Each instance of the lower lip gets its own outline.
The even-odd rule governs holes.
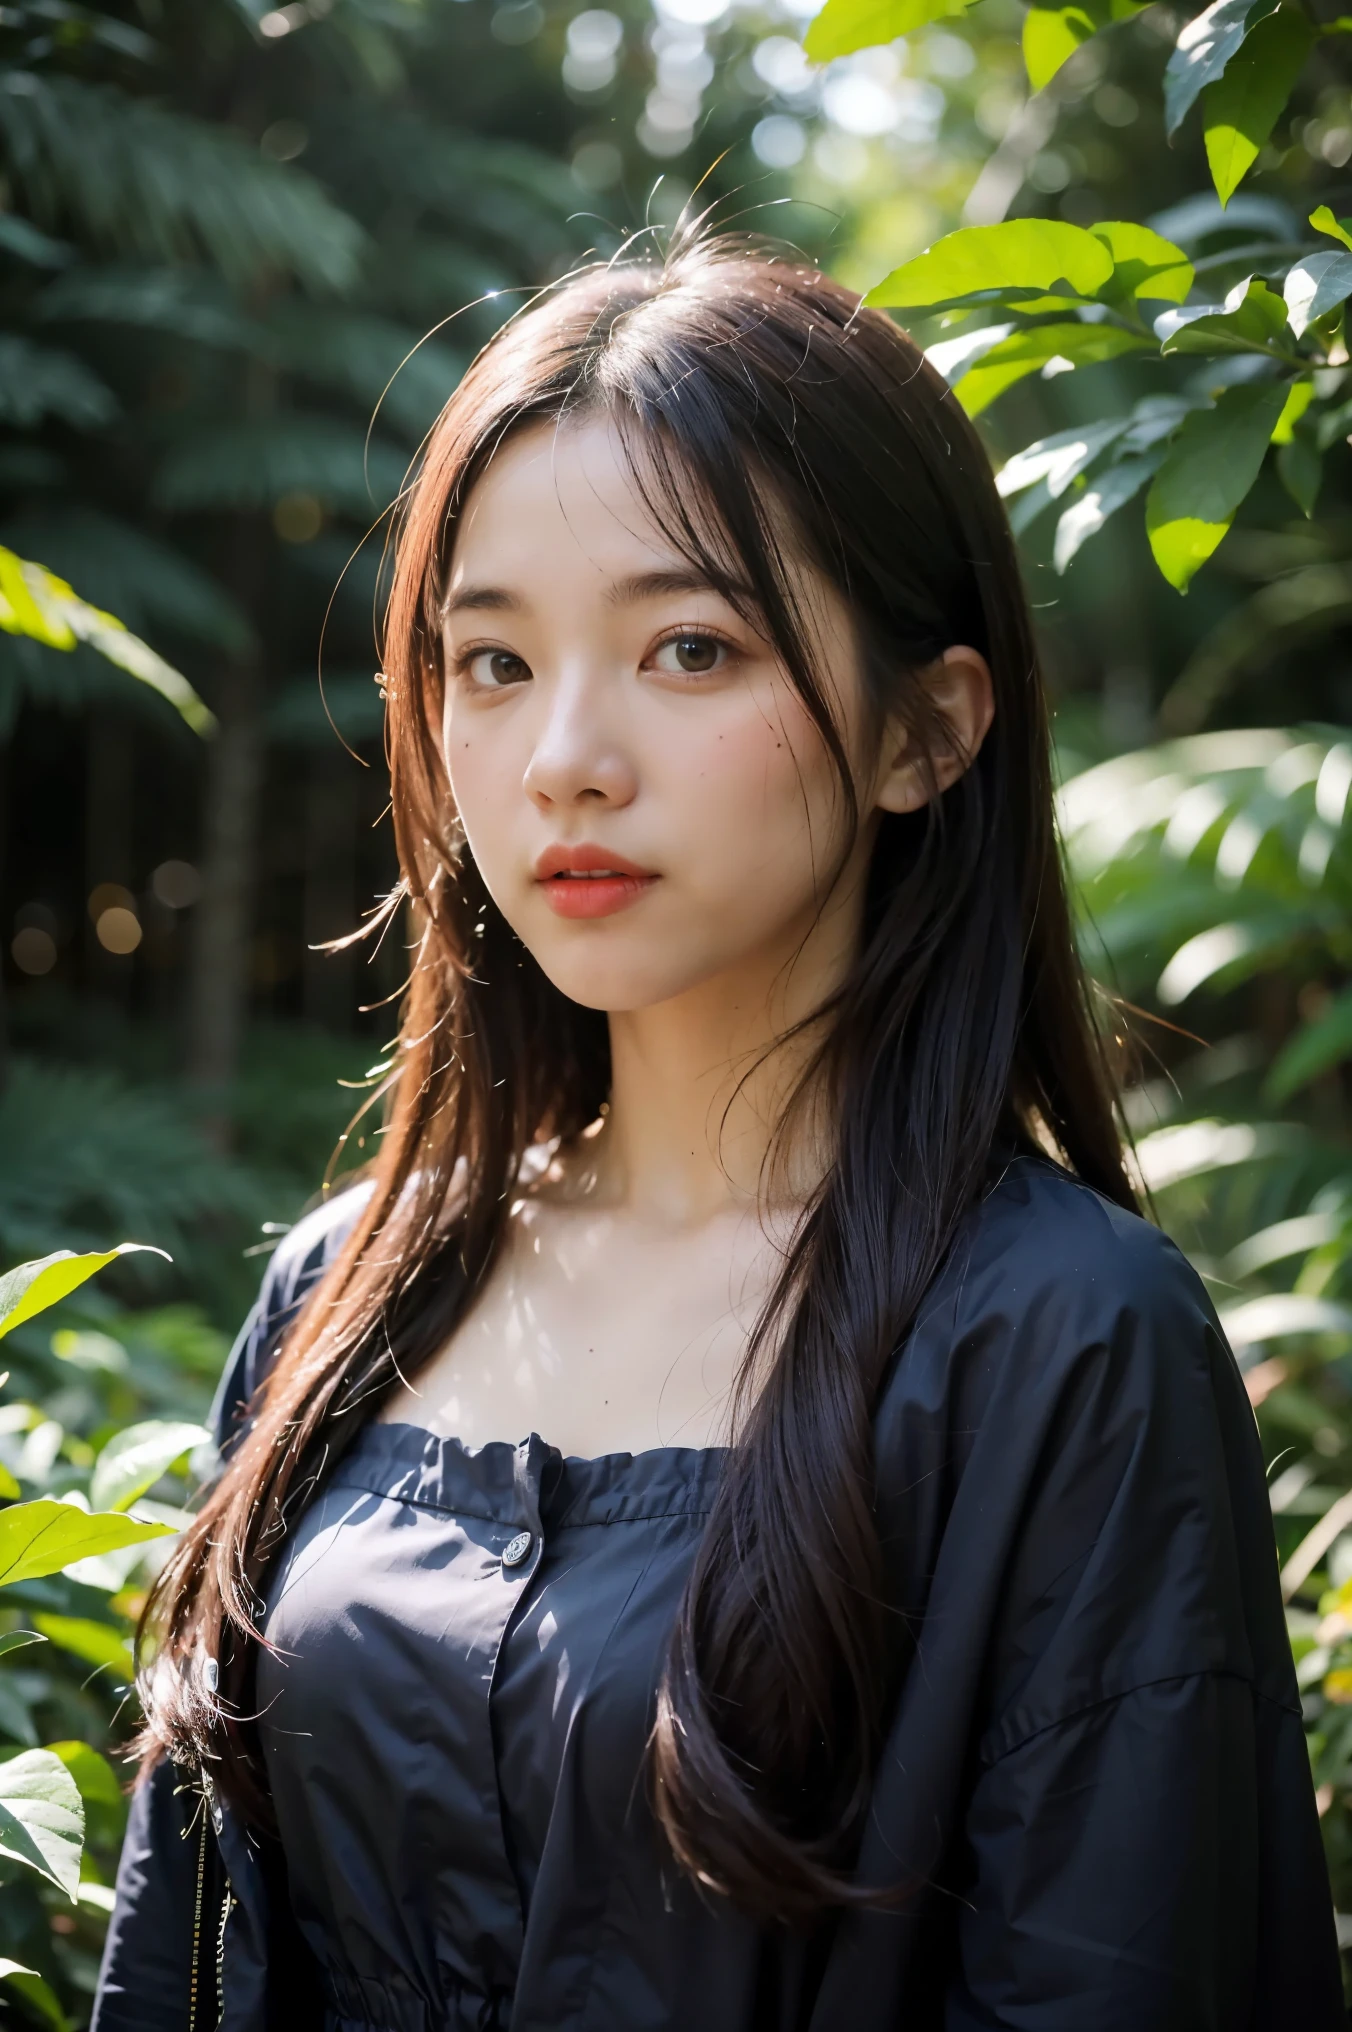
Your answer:
[[[655,885],[658,877],[615,875],[594,877],[557,876],[546,879],[541,885],[550,906],[557,915],[572,919],[590,919],[609,916],[625,909],[638,900]]]

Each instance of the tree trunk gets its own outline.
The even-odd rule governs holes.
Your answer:
[[[262,674],[256,661],[233,667],[221,691],[218,708],[219,732],[208,747],[201,857],[202,892],[196,906],[188,1001],[188,1077],[209,1103],[212,1129],[221,1142],[229,1141],[228,1092],[237,1071],[249,991],[256,834],[263,765]]]
[[[303,1008],[307,1019],[344,1032],[353,1026],[353,960],[351,952],[332,953],[315,949],[322,943],[355,930],[355,815],[348,773],[356,767],[346,754],[325,752],[311,758],[306,793]]]

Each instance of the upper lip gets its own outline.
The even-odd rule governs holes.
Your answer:
[[[558,874],[609,872],[637,878],[651,878],[653,872],[612,851],[586,842],[573,846],[556,843],[545,848],[536,859],[534,866],[535,880],[544,881]]]

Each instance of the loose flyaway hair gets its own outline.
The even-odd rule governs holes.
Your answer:
[[[849,1876],[889,1694],[905,1657],[899,1616],[887,1604],[873,1498],[872,1418],[881,1383],[960,1227],[1008,1152],[1036,1145],[1120,1205],[1130,1205],[1107,1068],[1074,946],[1056,841],[1044,695],[1014,547],[983,447],[952,393],[892,321],[810,266],[738,242],[691,239],[661,263],[624,259],[573,275],[512,320],[480,354],[442,412],[401,513],[383,639],[393,819],[403,878],[390,909],[408,907],[418,936],[370,1191],[345,1246],[290,1329],[221,1474],[157,1580],[143,1623],[144,1755],[211,1762],[217,1787],[262,1828],[271,1808],[253,1714],[253,1665],[270,1565],[301,1503],[389,1392],[444,1346],[497,1261],[527,1151],[552,1138],[567,1146],[598,1118],[611,1083],[606,1019],[557,991],[494,907],[459,828],[437,738],[442,709],[441,610],[460,515],[495,450],[519,432],[604,417],[615,427],[643,496],[674,545],[772,642],[854,801],[827,673],[816,669],[794,584],[804,559],[836,588],[854,619],[872,728],[900,719],[931,758],[947,737],[918,674],[953,643],[978,648],[993,671],[996,717],[972,765],[919,813],[882,817],[870,866],[862,940],[848,976],[818,1019],[803,1087],[827,1105],[833,1159],[803,1215],[748,1347],[736,1394],[732,1444],[667,1649],[649,1747],[649,1798],[674,1858],[691,1877],[755,1916],[789,1920],[882,1892]]]

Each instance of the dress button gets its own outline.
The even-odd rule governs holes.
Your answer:
[[[507,1568],[513,1568],[521,1564],[528,1558],[533,1546],[533,1537],[529,1531],[522,1531],[513,1537],[505,1547],[501,1555],[501,1564]]]

